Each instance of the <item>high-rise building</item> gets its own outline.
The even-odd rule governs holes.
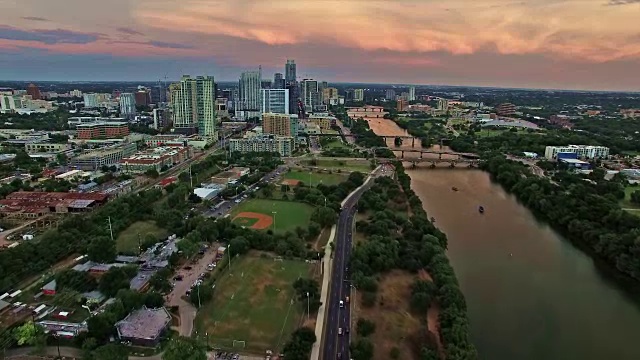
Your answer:
[[[271,81],[267,79],[262,79],[261,82],[261,89],[271,89],[273,84],[272,81]]]
[[[119,101],[120,109],[120,115],[123,117],[131,117],[135,116],[136,112],[136,107],[135,98],[133,93],[121,93]]]
[[[391,89],[387,89],[385,92],[385,99],[389,101],[394,100],[396,100],[396,94],[395,90]]]
[[[353,100],[356,101],[360,101],[358,102],[364,101],[364,89],[354,89],[353,94]]]
[[[297,114],[298,112],[298,101],[300,98],[300,89],[297,83],[293,83],[291,84],[287,84],[286,87],[289,92],[289,113],[292,114]]]
[[[239,99],[236,108],[237,114],[240,118],[245,120],[260,113],[261,107],[261,70],[256,71],[248,71],[242,73],[239,82]]]
[[[288,114],[290,113],[289,100],[289,89],[262,89],[262,100],[261,113],[269,113]]]
[[[408,107],[408,101],[404,99],[398,99],[397,101],[396,110],[400,112],[402,111],[406,111]]]
[[[447,111],[449,106],[449,103],[447,99],[441,98],[439,99],[438,100],[438,110],[443,111]]]
[[[297,135],[298,124],[298,120],[297,116],[292,116],[284,114],[268,113],[263,113],[262,116],[262,120],[263,132],[266,134],[270,134],[282,136],[290,136],[295,138]]]
[[[138,106],[149,106],[151,103],[151,93],[150,89],[142,88],[144,89],[139,89],[135,94],[135,104]]]
[[[288,59],[286,62],[285,67],[285,78],[286,84],[291,84],[297,82],[296,67],[295,61],[293,60]]]
[[[274,79],[272,88],[277,89],[285,89],[285,80],[282,73],[275,73],[274,75]]]
[[[303,103],[305,107],[306,112],[312,112],[314,107],[315,106],[320,105],[319,94],[318,81],[311,79],[304,79],[302,82],[302,87]]]
[[[30,95],[33,101],[34,100],[39,100],[41,99],[41,95],[38,87],[34,84],[29,84],[27,88],[27,95]]]
[[[216,125],[215,84],[213,76],[198,76],[194,78],[184,74],[178,86],[172,86],[172,93],[171,97],[173,113],[173,121],[176,132],[190,134],[194,133],[197,128],[197,133],[204,137],[215,138],[216,134]]]
[[[90,93],[86,94],[83,94],[84,103],[84,107],[87,108],[97,108],[99,105],[98,98],[98,94],[94,93]]]
[[[416,99],[415,90],[415,86],[410,86],[409,88],[409,92],[408,101],[415,101]]]
[[[154,108],[153,111],[153,126],[155,130],[161,129],[167,126],[168,125],[167,110],[159,108]]]

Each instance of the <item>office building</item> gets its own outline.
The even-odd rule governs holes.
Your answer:
[[[303,102],[306,112],[312,112],[315,106],[320,105],[319,94],[318,81],[311,79],[304,79],[301,84],[302,88]]]
[[[135,98],[134,94],[130,93],[121,93],[119,101],[120,109],[120,116],[127,118],[131,118],[135,116],[136,112],[136,107]]]
[[[391,89],[387,89],[385,92],[385,99],[389,101],[394,100],[396,100],[396,94],[395,90]]]
[[[170,125],[168,114],[168,110],[160,108],[155,108],[152,110],[153,118],[153,128],[157,130],[162,128],[167,127]]]
[[[91,123],[81,124],[76,126],[77,132],[77,138],[85,140],[101,139],[122,138],[129,135],[128,123],[124,122],[93,122]]]
[[[18,96],[10,95],[0,94],[0,113],[13,113],[18,110],[23,108],[22,98]]]
[[[266,134],[270,134],[282,136],[288,136],[296,138],[298,130],[298,120],[297,116],[293,115],[280,114],[274,113],[263,113],[262,116],[262,122],[263,132]]]
[[[296,65],[294,60],[287,59],[285,66],[285,80],[286,84],[293,84],[297,82]]]
[[[217,98],[215,99],[216,109],[216,115],[218,119],[220,119],[229,118],[228,99],[226,98]]]
[[[396,106],[396,110],[400,112],[405,111],[408,109],[408,105],[409,105],[408,101],[404,99],[398,99],[397,102]]]
[[[132,155],[136,152],[137,148],[135,143],[126,143],[119,146],[98,150],[88,152],[71,159],[70,165],[79,169],[91,171],[99,170],[103,166],[109,166],[118,164],[121,159]]]
[[[26,91],[27,95],[30,95],[32,100],[38,100],[42,99],[42,97],[38,87],[34,84],[29,84]]]
[[[297,83],[294,83],[286,85],[287,89],[289,92],[289,113],[292,114],[297,114],[299,113],[299,109],[298,102],[300,99],[300,89]]]
[[[274,75],[274,79],[272,88],[277,89],[285,89],[285,80],[282,73],[275,73]]]
[[[496,107],[496,113],[499,115],[503,116],[507,116],[514,115],[516,112],[516,107],[514,104],[508,103],[504,103],[499,105]]]
[[[250,153],[251,152],[277,152],[283,157],[287,157],[291,156],[295,145],[294,137],[285,137],[268,134],[262,134],[238,139],[229,139],[229,146],[230,152]]]
[[[173,124],[175,131],[184,134],[192,134],[197,132],[201,136],[211,138],[216,137],[216,125],[215,84],[213,76],[198,76],[194,78],[188,75],[183,75],[179,84],[174,84],[171,88],[171,104],[173,111]]]
[[[268,113],[289,114],[290,107],[289,106],[289,89],[262,89],[262,100],[261,113]]]
[[[555,159],[561,158],[564,156],[561,154],[569,153],[576,154],[578,158],[589,159],[601,158],[605,158],[609,156],[609,148],[602,146],[576,145],[569,145],[567,146],[547,146],[545,149],[545,158],[550,160]]]
[[[248,71],[242,73],[239,82],[239,100],[236,109],[236,114],[239,119],[244,120],[257,116],[260,112],[261,108],[261,70],[256,71]]]
[[[408,97],[407,101],[415,101],[416,99],[415,90],[415,86],[410,86],[409,88]]]

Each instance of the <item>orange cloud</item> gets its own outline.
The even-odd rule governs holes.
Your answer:
[[[222,1],[200,0],[140,0],[135,2],[133,17],[144,26],[158,30],[228,36],[276,45],[311,43],[333,43],[365,50],[388,50],[400,52],[418,52],[443,51],[455,54],[469,54],[488,49],[504,54],[546,54],[581,61],[598,62],[640,57],[640,42],[630,40],[637,36],[637,21],[640,17],[640,5],[608,6],[606,0],[538,0],[527,2],[516,2],[508,0],[450,0],[446,1],[414,0],[377,1],[373,0],[248,0]]]

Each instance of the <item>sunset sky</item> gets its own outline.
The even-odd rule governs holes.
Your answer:
[[[165,76],[176,80],[181,74],[214,75],[218,81],[237,80],[240,71],[253,69],[262,64],[265,78],[282,71],[287,57],[297,60],[299,77],[311,77],[332,82],[366,82],[618,90],[640,90],[640,0],[285,0],[0,0],[0,80],[156,80]]]

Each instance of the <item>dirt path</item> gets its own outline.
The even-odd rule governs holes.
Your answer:
[[[438,352],[441,359],[445,359],[445,355],[440,332],[439,315],[440,308],[438,303],[434,300],[430,305],[427,314],[427,325],[428,329],[435,337],[437,344]],[[422,280],[427,280],[433,282],[432,276],[425,270],[421,269],[418,274]]]

